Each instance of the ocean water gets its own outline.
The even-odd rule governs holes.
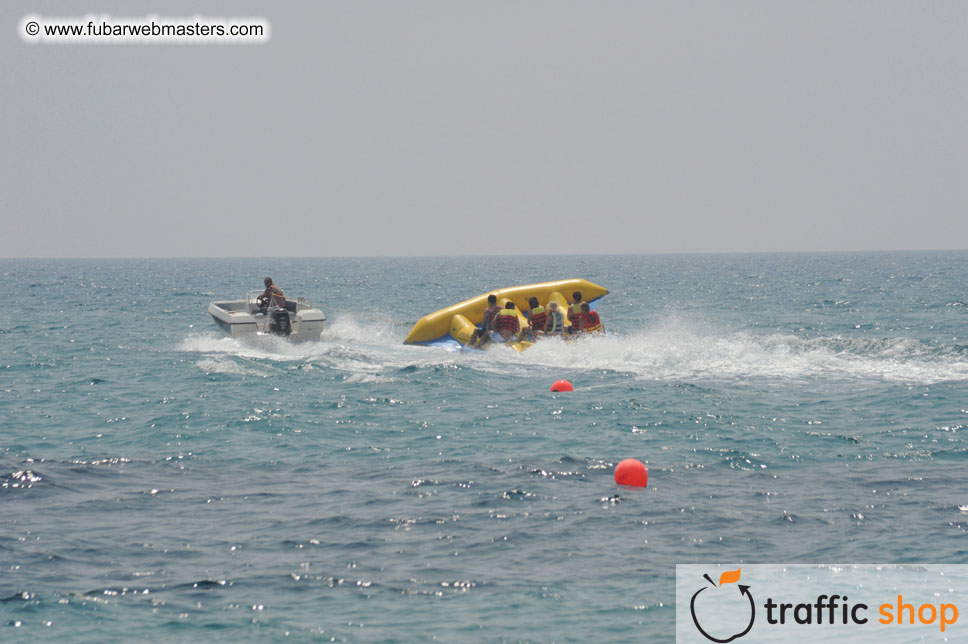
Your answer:
[[[0,312],[0,641],[139,642],[661,642],[675,639],[675,563],[889,562],[968,563],[968,252],[937,253],[447,258],[134,260],[0,260],[7,305]],[[569,344],[549,340],[520,355],[503,347],[475,356],[401,344],[419,316],[492,288],[567,277],[585,277],[612,290],[597,307],[611,335]],[[238,297],[269,274],[292,296],[306,296],[328,313],[328,329],[318,342],[294,345],[272,338],[242,342],[223,337],[205,312],[210,300]],[[646,462],[650,476],[647,489],[619,488],[611,476],[616,463],[629,456]],[[552,395],[548,387],[560,377],[573,381],[575,392]]]

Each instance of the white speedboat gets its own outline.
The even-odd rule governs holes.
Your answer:
[[[228,335],[235,338],[262,335],[277,335],[287,337],[292,341],[318,339],[322,332],[326,318],[321,310],[312,306],[304,297],[294,301],[287,299],[285,307],[268,306],[262,291],[248,291],[244,300],[214,301],[208,306],[208,311],[218,326]]]

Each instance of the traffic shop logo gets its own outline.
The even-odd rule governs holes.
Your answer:
[[[707,640],[721,644],[730,642],[747,634],[752,629],[755,619],[755,603],[748,585],[738,584],[741,576],[741,568],[733,571],[725,571],[720,576],[718,586],[706,573],[702,576],[708,583],[697,590],[693,595],[690,602],[690,611],[694,625]]]
[[[845,626],[851,629],[851,637],[877,642],[885,627],[934,628],[941,640],[947,641],[948,629],[958,623],[959,611],[953,597],[939,600],[942,596],[937,590],[928,597],[923,590],[894,586],[887,594],[862,592],[864,599],[851,601],[841,588],[817,588],[823,592],[814,596],[788,599],[784,591],[767,581],[759,585],[761,593],[768,595],[761,605],[761,624],[756,637],[757,641],[773,628],[837,628],[836,634],[841,637],[846,635],[840,628]],[[726,644],[749,634],[756,620],[756,603],[748,585],[739,584],[742,569],[722,571],[716,584],[708,574],[701,574],[705,582],[691,596],[689,607],[693,625],[706,640],[720,644]],[[752,575],[762,582],[759,566],[753,566]],[[784,637],[797,637],[788,630]],[[689,575],[693,579],[698,570]],[[816,570],[804,565],[805,570]],[[772,639],[780,637],[777,631]],[[902,590],[915,591],[909,594]]]

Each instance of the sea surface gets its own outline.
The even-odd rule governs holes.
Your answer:
[[[431,258],[136,260],[0,260],[5,306],[0,309],[0,642],[671,642],[675,635],[675,563],[968,562],[968,252],[933,253]],[[502,347],[475,356],[401,344],[412,323],[425,314],[496,287],[581,276],[612,290],[597,306],[610,335],[571,343],[546,341],[521,354]],[[205,310],[211,300],[238,298],[270,274],[290,297],[304,296],[327,312],[328,326],[320,341],[294,345],[272,337],[243,342],[222,337]],[[648,465],[648,488],[622,488],[613,483],[614,466],[629,457]],[[552,395],[550,385],[565,377],[576,391]]]

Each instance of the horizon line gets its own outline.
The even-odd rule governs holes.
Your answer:
[[[726,256],[749,255],[804,255],[917,253],[936,253],[968,251],[968,248],[916,248],[912,249],[823,250],[747,251],[678,251],[635,253],[572,253],[534,252],[515,254],[501,253],[497,254],[479,253],[452,255],[391,255],[387,254],[357,255],[267,255],[256,258],[250,256],[228,255],[178,255],[106,256],[1,256],[0,261],[23,260],[104,260],[108,261],[127,260],[182,260],[245,259],[249,260],[288,259],[374,259],[383,258],[392,259],[478,258],[527,257],[535,256],[544,257],[635,257],[658,256]]]

